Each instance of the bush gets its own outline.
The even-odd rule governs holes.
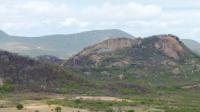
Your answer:
[[[39,112],[39,110],[35,110],[35,112]]]
[[[13,90],[14,88],[14,87],[11,83],[7,82],[6,82],[0,87],[0,91],[7,92],[9,92]]]
[[[76,99],[75,102],[76,103],[81,103],[81,100],[80,99]]]
[[[16,107],[18,110],[21,110],[25,107],[21,104],[17,104]]]
[[[135,112],[135,110],[127,110],[127,112]]]
[[[107,112],[114,112],[114,110],[110,108],[105,111]]]
[[[56,107],[55,110],[55,112],[61,112],[62,108],[60,107]]]

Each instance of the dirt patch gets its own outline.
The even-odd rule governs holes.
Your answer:
[[[40,112],[54,112],[54,110],[57,106],[58,107],[58,105],[50,105],[39,103],[35,103],[31,104],[26,104],[24,105],[24,109],[22,110],[18,110],[14,107],[10,108],[0,108],[0,112],[35,112],[37,110]],[[62,112],[90,112],[90,111],[82,109],[79,109],[67,107],[59,106],[60,107],[62,108]],[[31,101],[30,103],[32,103]]]
[[[120,107],[113,107],[113,109],[117,111],[120,110],[135,110],[137,112],[164,112],[164,110],[154,108],[154,107],[140,106],[124,106]]]
[[[79,96],[75,97],[75,99],[88,100],[95,100],[108,101],[121,102],[123,101],[132,102],[131,100],[123,99],[118,98],[114,97],[102,96]]]
[[[200,83],[198,84],[191,85],[185,86],[183,86],[182,89],[187,89],[196,88],[200,88]]]

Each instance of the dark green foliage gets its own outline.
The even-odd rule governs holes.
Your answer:
[[[61,112],[62,110],[62,108],[60,107],[56,107],[55,110],[55,112]]]
[[[12,83],[10,82],[3,82],[5,83],[1,86],[0,87],[0,92],[9,92],[14,90],[14,87]]]
[[[18,110],[21,110],[25,107],[21,104],[17,104],[16,107]]]
[[[135,110],[128,110],[125,112],[135,112]]]

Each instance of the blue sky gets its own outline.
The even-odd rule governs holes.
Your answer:
[[[120,29],[125,31],[135,36],[142,37],[157,34],[169,33],[174,34],[182,38],[188,38],[196,40],[200,42],[198,35],[200,31],[200,0],[0,0],[0,29],[1,29],[13,35],[33,36],[37,36],[49,34],[65,34],[78,32],[97,29]]]

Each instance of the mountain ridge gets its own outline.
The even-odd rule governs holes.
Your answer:
[[[95,44],[104,40],[111,38],[125,37],[130,38],[137,38],[121,30],[117,29],[106,29],[104,30],[94,30],[88,31],[72,34],[55,34],[43,36],[36,37],[32,37],[14,36],[8,34],[3,31],[0,31],[0,40],[1,38],[0,45],[0,49],[16,53],[27,56],[34,57],[34,58],[41,55],[50,55],[55,56],[62,59],[66,59],[74,55],[79,52],[84,48],[93,44]],[[191,40],[185,39],[181,39],[185,45],[198,55],[200,55],[200,44],[198,44],[198,42]]]
[[[198,55],[200,55],[200,43],[196,41],[189,39],[181,39],[188,48],[192,51]]]
[[[2,30],[0,30],[0,38],[3,37],[9,37],[9,35]]]
[[[108,29],[106,30],[100,30],[88,31],[74,34],[58,35],[52,35],[36,37],[27,37],[13,36],[9,36],[9,38],[3,38],[2,42],[1,40],[0,42],[0,49],[5,50],[12,52],[18,53],[21,55],[27,55],[32,57],[36,57],[40,55],[52,55],[64,59],[78,52],[83,48],[90,45],[92,43],[96,43],[108,38],[123,37],[133,37],[133,36],[123,31],[116,29]]]

